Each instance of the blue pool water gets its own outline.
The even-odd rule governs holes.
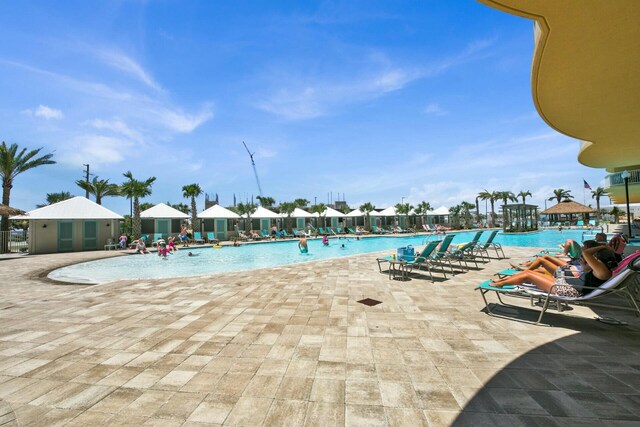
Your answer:
[[[412,245],[416,248],[425,245],[427,240],[441,239],[441,236],[407,236],[364,238],[359,240],[353,238],[345,239],[332,238],[328,247],[323,246],[320,239],[308,240],[309,254],[301,254],[298,249],[296,240],[246,245],[235,247],[188,249],[182,249],[163,260],[155,254],[124,256],[99,260],[68,266],[52,271],[48,277],[55,280],[79,283],[103,283],[125,279],[152,279],[203,275],[216,273],[247,270],[375,252],[386,251],[391,254],[399,247]],[[553,230],[546,230],[537,233],[516,235],[498,233],[494,241],[505,246],[540,247],[556,247],[566,239],[571,238],[581,242],[582,230],[568,230],[560,232]],[[475,235],[474,231],[457,233],[452,244],[468,242]],[[485,240],[490,232],[486,230],[480,240]],[[196,256],[188,257],[189,250]]]

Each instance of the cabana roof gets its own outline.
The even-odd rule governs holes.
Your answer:
[[[354,210],[346,214],[347,217],[359,217],[365,215],[358,209],[354,209]]]
[[[282,217],[278,214],[272,211],[261,206],[260,205],[252,215],[251,213],[251,218],[280,218]],[[241,216],[244,218],[247,218],[247,214]]]
[[[447,207],[442,206],[432,211],[427,212],[427,215],[433,215],[431,216],[440,215],[449,215],[449,211]]]
[[[140,218],[147,219],[186,219],[190,217],[189,215],[182,212],[166,204],[162,203],[159,203],[154,206],[140,213]]]
[[[24,215],[13,216],[11,219],[44,220],[82,220],[105,219],[124,219],[122,216],[82,196],[78,196],[50,205],[30,211]]]
[[[397,211],[395,207],[393,206],[391,206],[385,209],[380,212],[379,213],[380,216],[395,216],[397,215]]]
[[[565,200],[541,212],[541,214],[572,214],[595,213],[596,209],[586,206],[577,202],[568,200]]]
[[[237,219],[241,217],[238,214],[217,204],[205,210],[197,215],[198,218],[203,219],[211,219],[215,218],[224,219]]]
[[[306,211],[300,208],[296,207],[292,213],[291,216],[293,218],[307,218],[318,217],[318,214],[316,213],[313,214]],[[282,214],[283,218],[288,216],[286,214]]]
[[[321,216],[326,217],[343,217],[346,215],[330,207],[327,207],[323,213],[322,212]]]

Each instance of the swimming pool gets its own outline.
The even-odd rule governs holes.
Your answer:
[[[359,240],[352,238],[330,239],[330,246],[323,246],[320,239],[308,240],[309,254],[301,254],[298,249],[296,240],[246,245],[235,247],[229,246],[218,249],[209,247],[189,250],[196,256],[188,256],[189,249],[182,249],[163,260],[154,253],[148,255],[135,255],[104,259],[72,265],[52,271],[48,276],[52,279],[66,282],[96,284],[126,279],[156,279],[204,275],[225,272],[249,270],[374,252],[387,251],[391,254],[399,247],[410,245],[417,247],[425,245],[427,240],[442,239],[442,235],[436,236],[407,236],[364,238]],[[582,230],[566,230],[562,232],[555,230],[546,230],[536,233],[515,235],[498,233],[494,241],[505,246],[544,247],[555,247],[569,237],[581,242]],[[456,233],[453,244],[467,242],[473,238],[475,231]],[[490,232],[486,231],[479,241],[485,240]]]

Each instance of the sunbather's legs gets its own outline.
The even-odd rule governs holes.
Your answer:
[[[507,285],[517,285],[525,283],[533,283],[538,288],[547,292],[548,292],[555,283],[555,277],[549,276],[534,271],[526,270],[512,276],[493,282],[491,286],[500,287]]]
[[[567,261],[551,256],[545,255],[535,259],[534,261],[523,264],[519,266],[512,264],[512,267],[522,270],[537,270],[542,267],[546,271],[551,274],[554,274],[558,267],[567,265]]]

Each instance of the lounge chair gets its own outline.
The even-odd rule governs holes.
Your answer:
[[[323,227],[318,227],[317,229],[320,235],[321,234],[328,234],[327,231],[326,233]]]
[[[328,234],[332,234],[337,236],[337,234],[332,228],[328,227],[326,227],[327,233]]]
[[[405,256],[403,259],[396,259],[392,256],[388,256],[376,259],[377,261],[380,272],[382,272],[381,264],[385,262],[403,262],[405,271],[411,272],[416,265],[420,269],[425,266],[429,274],[432,282],[435,282],[432,273],[431,266],[434,265],[431,259],[431,255],[439,243],[441,241],[431,241],[424,248],[419,255],[412,257]],[[447,279],[446,274],[443,269],[444,278]]]
[[[450,245],[455,236],[456,235],[452,234],[447,236],[443,239],[441,244],[436,253],[432,255],[430,259],[441,266],[448,265],[451,270],[452,274],[455,275],[455,270],[453,265],[452,260],[453,259],[458,262],[460,266],[460,270],[464,271],[468,268],[463,267],[461,259],[452,257],[452,254],[449,250]]]
[[[202,238],[201,232],[194,232],[193,235],[193,239],[195,243],[199,243],[203,244],[205,243],[205,239]]]
[[[498,233],[498,229],[491,232],[488,238],[485,242],[481,243],[480,242],[476,243],[476,252],[482,254],[486,254],[487,260],[489,257],[488,249],[491,248],[496,251],[496,257],[499,259],[506,258],[503,250],[501,245],[493,242],[494,238]],[[501,257],[500,252],[502,255]]]
[[[629,309],[635,312],[636,316],[640,316],[640,308],[635,298],[640,286],[640,258],[636,258],[614,276],[598,287],[591,287],[583,286],[582,289],[591,289],[591,292],[579,297],[569,297],[553,295],[555,285],[547,292],[542,291],[535,287],[526,285],[497,287],[492,286],[490,281],[483,282],[475,289],[480,291],[488,314],[496,317],[511,318],[495,313],[491,308],[486,298],[486,294],[490,292],[496,292],[500,304],[508,307],[513,305],[505,303],[499,295],[511,295],[528,297],[533,307],[535,298],[542,300],[542,309],[535,325],[540,323],[551,302],[555,302],[559,311],[563,312],[563,305],[575,304],[580,305],[590,305],[622,309]],[[595,302],[593,300],[609,295],[620,296],[627,302],[628,306],[624,306]]]
[[[355,234],[353,235],[361,234],[357,232],[352,228],[347,228],[347,229],[350,234]]]
[[[207,239],[208,243],[217,243],[220,241],[214,237],[214,232],[207,232]]]
[[[341,227],[336,227],[335,232],[338,234],[344,234],[344,233]]]
[[[262,229],[261,232],[261,236],[263,239],[267,239],[271,237],[267,231],[266,229]]]

